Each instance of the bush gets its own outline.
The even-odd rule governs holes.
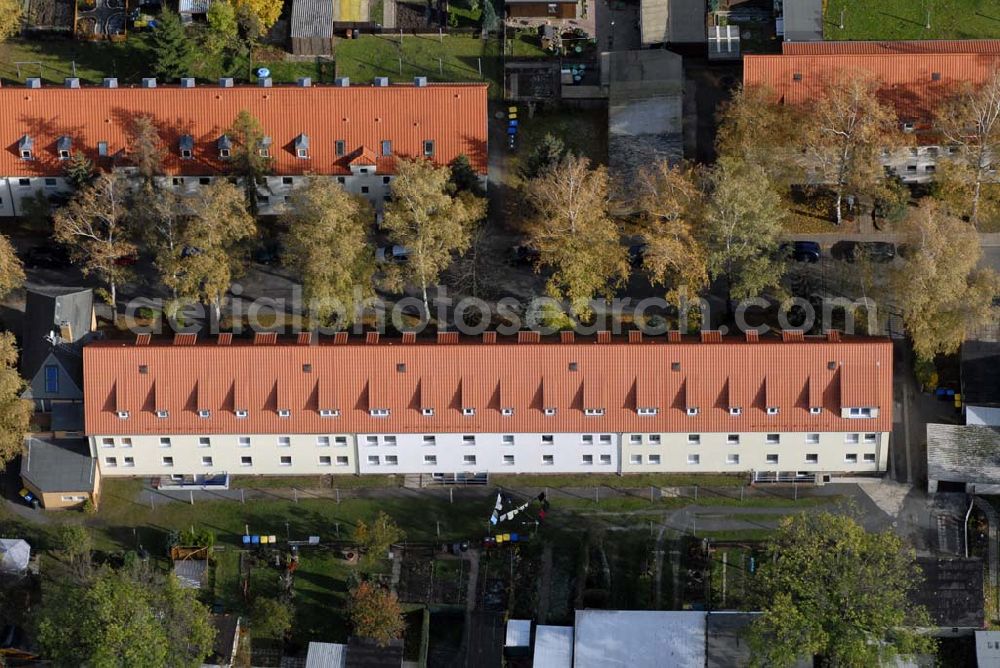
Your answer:
[[[938,374],[935,366],[933,360],[918,358],[914,367],[914,372],[918,383],[923,391],[930,391],[937,387],[939,380]]]
[[[93,515],[97,513],[97,506],[94,502],[92,498],[88,498],[85,502],[82,507],[83,512],[88,515]]]

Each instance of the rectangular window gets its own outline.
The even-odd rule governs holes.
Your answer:
[[[18,183],[19,181],[19,186],[26,187],[26,186],[30,186],[30,179],[28,178],[19,178]]]
[[[387,176],[384,176],[382,180],[384,185],[389,185],[391,182],[391,177]]]
[[[779,407],[775,407],[771,406],[773,407],[767,407],[766,410],[767,415],[778,415],[779,413]]]
[[[240,462],[241,466],[246,466],[244,467],[252,466],[252,456],[240,456]]]
[[[335,462],[337,466],[349,466],[349,458],[346,456],[337,456]]]
[[[556,413],[556,409],[554,408],[544,408],[542,413],[546,416],[554,416]]]
[[[462,409],[462,415],[465,416],[474,416],[475,414],[475,408],[467,407],[463,408]]]
[[[394,435],[387,435],[383,437],[383,445],[390,446],[395,446],[397,443],[397,437]]]
[[[159,442],[159,446],[162,448],[167,448],[171,447],[171,437],[160,437]]]
[[[687,443],[690,445],[696,445],[700,444],[700,434],[688,434],[687,439]]]
[[[120,447],[125,448],[132,448],[132,437],[122,437],[120,443]]]
[[[279,462],[281,466],[292,466],[292,456],[285,456],[281,456]]]
[[[502,437],[502,444],[507,445],[514,445],[515,441],[515,438],[513,434],[503,434]]]
[[[332,458],[329,456],[319,456],[318,461],[319,466],[327,467],[332,465]]]
[[[174,462],[173,457],[169,456],[165,456],[161,458],[161,464],[165,467],[173,467]]]
[[[876,455],[873,453],[866,453],[862,456],[865,463],[876,463]]]
[[[554,435],[550,434],[542,434],[541,437],[541,445],[554,445]]]
[[[211,467],[213,464],[213,458],[210,456],[203,456],[201,459],[201,463],[203,467]]]
[[[368,466],[376,466],[380,465],[380,456],[376,455],[369,455],[367,459],[368,459]]]
[[[687,408],[686,412],[688,416],[697,416],[699,413],[699,409],[696,407],[691,407]]]
[[[509,407],[506,407],[501,409],[501,414],[504,416],[512,416],[514,413],[514,409]]]
[[[381,140],[381,150],[383,156],[392,156],[392,142],[389,140]]]
[[[855,433],[847,433],[844,438],[844,442],[848,444],[857,444],[859,441],[859,434]]]
[[[817,433],[807,433],[805,437],[805,442],[808,444],[818,444],[820,440],[820,435]]]
[[[476,445],[476,439],[475,435],[462,435],[462,443],[465,445]]]
[[[238,409],[234,411],[235,417],[242,419],[248,417],[248,411],[243,409]]]
[[[687,454],[687,461],[688,465],[698,465],[700,462],[700,454]]]
[[[126,467],[134,467],[135,463],[134,462],[134,458],[129,456],[125,456],[123,462],[123,466]]]
[[[476,455],[463,455],[463,465],[470,466],[476,466]]]
[[[319,413],[321,417],[327,418],[332,417],[339,417],[339,411],[334,409],[320,409]]]
[[[863,442],[869,444],[876,443],[877,439],[877,434],[873,433],[865,433]]]
[[[648,443],[652,445],[659,445],[661,442],[661,434],[648,434],[647,439]]]
[[[59,373],[57,365],[46,365],[45,368],[44,385],[46,393],[59,393]]]
[[[872,417],[872,409],[868,407],[858,407],[854,408],[849,408],[848,415],[849,418],[868,418]]]
[[[335,446],[342,447],[347,445],[347,436],[335,436],[334,440]]]
[[[434,154],[434,140],[424,140],[423,145],[423,152],[425,157],[432,157]]]
[[[115,457],[106,457],[104,461],[106,466],[111,467],[117,467],[117,458]]]
[[[285,185],[292,185],[293,181],[292,177],[288,176],[284,176],[286,177],[282,177],[282,184]]]
[[[810,407],[809,411],[811,415],[818,415],[822,413],[822,407]]]
[[[605,409],[601,408],[589,408],[585,410],[585,416],[603,416],[605,413]]]
[[[581,460],[581,465],[593,465],[594,460],[592,454],[583,454]]]
[[[845,455],[845,462],[851,464],[856,464],[858,460],[858,457],[856,453],[850,453]]]
[[[398,455],[386,455],[384,459],[385,465],[390,466],[394,466],[398,465]]]
[[[373,417],[389,417],[390,413],[389,409],[380,408],[370,409],[370,415]]]
[[[738,465],[740,460],[740,454],[731,453],[726,455],[726,465]]]
[[[643,407],[637,409],[638,415],[643,416],[654,416],[658,414],[658,409],[651,407]]]
[[[434,409],[432,408],[422,408],[421,411],[422,415],[427,417],[434,416]]]
[[[422,439],[423,445],[428,446],[432,446],[436,444],[436,436],[432,435],[423,435]]]
[[[199,185],[210,185],[211,181],[210,177],[199,177]],[[222,157],[228,157],[228,151],[224,151]]]
[[[317,436],[316,443],[317,447],[330,447],[330,436]]]
[[[211,441],[210,437],[199,437],[198,442],[198,447],[211,447]]]
[[[156,412],[155,410],[156,417],[161,419],[168,418],[170,413],[166,410],[157,410]]]
[[[346,152],[346,140],[335,140],[335,151],[336,157],[343,157]]]
[[[211,416],[211,411],[206,409],[201,409],[203,410],[198,410],[198,414],[199,418],[210,418]]]
[[[290,436],[279,436],[277,439],[277,447],[290,447]]]
[[[631,434],[629,437],[629,443],[634,445],[638,444],[642,444],[642,438],[641,434]]]
[[[805,462],[808,464],[818,464],[818,454],[811,453],[805,455]]]
[[[731,416],[738,416],[742,414],[742,408],[740,407],[730,407],[729,412]]]
[[[249,448],[251,445],[251,438],[248,436],[239,436],[238,439],[238,447],[245,448]]]
[[[364,194],[368,194],[369,192],[369,187],[367,186],[362,186],[361,189],[361,193]]]
[[[114,447],[114,438],[102,438],[102,447]]]
[[[728,445],[739,445],[740,441],[740,437],[739,434],[728,434],[727,437],[727,441],[726,441]]]
[[[378,446],[378,436],[374,435],[369,435],[365,437],[366,444],[370,446]]]
[[[515,463],[515,459],[514,455],[503,455],[502,463],[506,466],[513,466]]]
[[[611,465],[611,454],[601,454],[599,461],[601,465]]]
[[[780,435],[775,433],[771,433],[766,435],[766,444],[776,444],[780,443]]]
[[[436,455],[424,455],[423,459],[424,465],[437,465],[437,460]]]
[[[612,438],[610,434],[600,434],[599,437],[599,443],[602,445],[610,445],[612,441]]]
[[[279,417],[286,418],[290,417],[290,410],[286,409],[278,409],[277,413]]]
[[[584,445],[593,445],[594,441],[594,437],[593,434],[582,434],[581,437],[581,443]],[[641,438],[640,441],[641,443]]]
[[[778,454],[767,454],[765,460],[767,464],[778,464],[779,459]]]
[[[56,179],[54,178],[45,178],[44,181],[44,185],[47,187],[56,187],[57,183]]]
[[[635,465],[641,465],[643,461],[643,456],[640,454],[634,454],[630,456],[630,464]]]
[[[661,456],[658,454],[652,454],[648,456],[648,464],[653,465],[660,465],[661,461]]]

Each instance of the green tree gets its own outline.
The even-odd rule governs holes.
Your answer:
[[[130,123],[128,129],[128,155],[131,162],[136,168],[146,187],[151,188],[155,184],[154,179],[162,173],[162,163],[164,156],[164,150],[158,128],[153,118],[149,116],[139,116]]]
[[[496,31],[498,23],[498,18],[496,10],[493,4],[493,0],[483,0],[483,6],[481,16],[482,30],[489,32]]]
[[[164,579],[152,573],[137,574],[124,571],[102,570],[82,584],[63,580],[46,580],[43,586],[43,602],[37,618],[38,640],[47,658],[56,666],[76,667],[84,665],[102,668],[140,666],[147,668],[197,667],[211,651],[214,635],[208,609],[197,600],[193,590],[182,589],[171,574]]]
[[[84,526],[77,524],[63,524],[58,531],[58,541],[62,552],[71,562],[75,562],[84,560],[89,561],[93,545],[90,533]]]
[[[350,593],[349,614],[356,636],[374,639],[380,646],[387,646],[391,640],[401,638],[405,625],[402,610],[396,594],[385,588],[377,586],[367,581],[362,581]]]
[[[353,534],[353,539],[358,545],[363,554],[366,565],[370,565],[385,557],[391,545],[400,541],[404,538],[405,534],[385,512],[380,510],[374,521],[370,525],[362,520],[357,521]]]
[[[465,154],[461,154],[454,159],[450,165],[451,171],[451,183],[457,191],[466,191],[478,196],[483,196],[483,190],[479,175],[473,169],[468,158]]]
[[[412,160],[398,159],[397,164],[397,175],[392,183],[392,200],[386,207],[383,225],[391,241],[408,249],[410,253],[407,263],[386,267],[387,285],[397,288],[407,281],[419,284],[426,312],[430,313],[428,287],[438,282],[441,274],[452,262],[454,254],[464,252],[469,246],[472,227],[485,216],[485,201],[468,193],[450,194],[450,168],[437,166],[426,160]]]
[[[283,262],[302,283],[304,299],[315,325],[330,325],[332,316],[336,316],[336,324],[342,328],[356,321],[363,301],[374,293],[371,288],[374,271],[374,257],[366,236],[374,214],[368,200],[349,194],[329,177],[311,177],[305,186],[294,191],[290,208],[284,217],[288,232],[283,235]]]
[[[720,158],[726,158],[762,166],[776,182],[784,183],[799,175],[792,159],[776,159],[783,152],[789,158],[796,141],[796,129],[801,123],[801,111],[776,103],[773,92],[764,87],[744,88],[740,87],[720,109],[716,139],[716,150]]]
[[[14,290],[24,285],[25,275],[23,265],[16,252],[10,240],[7,236],[0,234],[0,298],[5,297]]]
[[[212,307],[214,317],[218,320],[221,316],[222,302],[234,279],[243,270],[241,246],[256,235],[256,225],[254,219],[247,210],[244,195],[239,187],[225,180],[216,179],[211,186],[202,189],[187,202],[192,214],[182,231],[180,248],[188,250],[181,252],[176,290],[179,296],[185,299],[198,300]]]
[[[279,18],[283,5],[282,0],[236,0],[236,6],[244,11],[255,19],[261,33],[268,31],[275,23]]]
[[[822,657],[823,665],[865,667],[891,664],[893,656],[933,652],[934,640],[913,629],[931,626],[926,611],[911,602],[908,595],[918,587],[921,576],[913,551],[893,532],[870,533],[848,516],[826,513],[804,514],[783,518],[775,535],[769,540],[758,571],[752,580],[754,609],[764,613],[752,624],[748,638],[754,666],[788,666],[802,658]]]
[[[168,9],[164,9],[157,18],[157,28],[152,32],[151,42],[153,70],[156,76],[166,80],[174,80],[189,74],[195,55],[193,43],[187,34],[178,14]]]
[[[219,54],[236,49],[239,43],[239,25],[235,6],[227,0],[216,0],[210,4],[206,15],[207,29],[205,36],[205,47],[212,53]]]
[[[132,208],[133,221],[131,228],[138,230],[147,248],[152,252],[154,265],[164,286],[171,290],[173,299],[177,300],[184,255],[184,233],[188,219],[182,198],[169,189],[146,187],[134,194],[135,204]]]
[[[16,35],[22,30],[23,12],[24,4],[18,0],[0,0],[0,40],[5,40]]]
[[[54,215],[54,235],[56,240],[66,245],[74,262],[80,265],[84,275],[96,274],[107,284],[109,292],[109,301],[114,308],[117,298],[117,286],[130,275],[129,268],[120,262],[122,258],[133,255],[137,249],[129,239],[129,182],[124,174],[116,172],[101,175],[90,184],[78,191],[68,205],[57,210]]]
[[[259,121],[246,110],[241,110],[227,133],[232,143],[231,156],[232,172],[242,179],[248,209],[253,215],[257,214],[257,182],[270,172],[272,167],[272,159],[269,151],[263,151],[265,135]]]
[[[94,166],[92,161],[81,151],[77,150],[72,153],[64,168],[64,172],[68,180],[74,189],[78,189],[90,183],[94,176]]]
[[[905,262],[892,273],[891,284],[918,357],[930,360],[938,353],[949,354],[957,351],[971,329],[994,320],[998,316],[991,302],[1000,292],[1000,280],[994,270],[978,267],[982,251],[975,229],[949,213],[935,202],[924,200],[906,223],[902,237],[909,250]]]
[[[706,249],[708,272],[713,279],[720,277],[726,279],[728,300],[758,297],[765,289],[778,286],[784,271],[784,263],[778,252],[784,212],[780,198],[773,188],[770,179],[761,167],[725,158],[717,164],[710,177],[710,193],[705,212],[702,241]]]
[[[27,431],[32,413],[32,406],[30,402],[21,398],[26,384],[17,372],[18,353],[14,336],[11,332],[2,332],[0,336],[0,473],[4,470],[7,464],[22,452],[24,435]]]
[[[520,170],[523,179],[530,180],[537,178],[546,171],[555,167],[563,160],[567,152],[563,142],[559,137],[547,132],[538,143],[532,148]]]
[[[281,639],[292,626],[293,622],[293,611],[287,603],[271,598],[259,597],[254,600],[251,612],[251,635],[256,638],[262,638]]]
[[[588,158],[569,155],[557,165],[526,184],[525,193],[531,212],[526,229],[530,245],[540,252],[540,265],[551,268],[553,272],[547,283],[547,291],[552,298],[568,300],[574,313],[586,317],[591,314],[590,301],[599,294],[609,294],[612,288],[623,283],[629,272],[626,250],[621,243],[619,229],[608,213],[608,173],[603,166],[591,169]]]

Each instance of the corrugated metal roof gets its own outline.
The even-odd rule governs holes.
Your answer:
[[[819,55],[842,54],[869,55],[902,54],[936,54],[951,53],[1000,55],[1000,40],[918,40],[916,41],[817,41],[803,42],[787,41],[782,44],[782,54],[787,55]]]
[[[891,430],[892,421],[892,347],[887,339],[848,339],[836,344],[817,337],[794,343],[729,341],[723,344],[667,343],[661,336],[630,344],[621,339],[602,345],[580,339],[575,344],[502,342],[492,346],[468,340],[450,346],[431,343],[404,344],[383,337],[380,344],[333,345],[328,337],[309,347],[289,342],[258,347],[242,341],[224,347],[209,342],[187,347],[155,342],[145,346],[107,340],[84,348],[87,434],[449,432],[666,432]],[[877,418],[841,419],[840,368],[843,364],[851,368],[849,395],[881,409]],[[198,418],[196,408],[197,379],[207,372],[224,390],[214,396],[211,419]],[[662,400],[657,415],[638,416],[636,387],[639,377],[655,385]],[[726,386],[729,378],[740,378],[746,387],[741,416],[730,415]],[[583,381],[601,377],[605,406],[584,406]],[[287,382],[291,417],[278,417],[274,389],[277,381]],[[320,379],[331,380],[338,406],[319,406],[316,389]],[[773,384],[779,415],[768,415],[761,390],[766,377]],[[809,381],[819,384],[823,410],[818,416],[809,414]],[[162,403],[170,416],[158,419],[154,411],[153,382],[167,394]],[[690,415],[685,380],[697,387],[698,415]],[[501,405],[500,379],[509,380],[508,399]],[[584,408],[606,408],[603,416],[585,416]],[[340,417],[321,417],[322,408],[339,409]],[[389,409],[388,417],[372,417],[370,409]],[[236,408],[249,410],[247,418],[236,418]],[[422,415],[421,407],[434,407],[434,416]],[[129,411],[128,419],[118,418],[116,410]],[[557,408],[556,415],[544,415],[543,408]],[[462,408],[475,408],[474,415],[464,415]],[[501,408],[514,408],[513,415],[503,415]],[[232,388],[241,388],[236,401]]]
[[[291,18],[290,36],[294,38],[305,37],[311,38],[315,37],[328,38],[333,37],[333,0],[293,0]]]
[[[823,98],[827,90],[839,77],[859,72],[868,73],[882,83],[878,95],[886,103],[894,106],[901,119],[930,120],[941,103],[965,84],[982,84],[992,76],[1000,64],[1000,55],[947,53],[929,54],[858,55],[854,54],[806,55],[749,55],[744,58],[744,85],[748,87],[763,87],[774,94],[775,100],[790,105],[804,104]]]
[[[973,425],[954,425],[929,423],[926,428],[927,448],[928,478],[934,480],[986,484],[1000,484],[1000,427]]]
[[[429,84],[425,86],[292,86],[223,88],[218,86],[137,88],[0,88],[0,137],[9,148],[26,134],[34,140],[34,158],[24,161],[15,150],[0,151],[0,173],[6,176],[63,175],[64,167],[54,146],[61,135],[72,136],[74,150],[81,150],[99,166],[110,167],[111,161],[98,155],[98,142],[108,142],[110,156],[125,149],[128,128],[135,117],[151,116],[157,124],[166,153],[163,166],[166,174],[209,175],[227,172],[230,164],[220,157],[217,143],[242,109],[252,113],[272,141],[273,172],[277,174],[349,174],[348,160],[364,147],[375,151],[383,140],[392,140],[394,156],[423,157],[425,139],[434,141],[433,160],[445,165],[461,154],[467,155],[473,168],[484,175],[487,167],[487,86],[483,84]],[[180,158],[180,139],[187,134],[195,139],[192,159]],[[297,158],[294,141],[302,134],[309,135],[308,159]],[[378,173],[393,173],[394,157],[378,157]],[[346,142],[346,156],[336,156],[336,141]]]
[[[570,627],[538,625],[536,629],[532,668],[572,668],[573,660],[574,628]]]
[[[347,646],[343,644],[332,643],[310,642],[309,645],[305,664],[305,668],[343,668],[346,664]]]

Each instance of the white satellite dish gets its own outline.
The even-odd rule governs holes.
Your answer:
[[[262,67],[257,70],[257,73],[258,77],[263,78],[270,76],[270,72],[268,68]]]

